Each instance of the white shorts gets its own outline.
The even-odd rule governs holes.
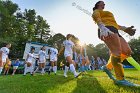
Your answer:
[[[64,53],[65,58],[69,56],[71,57],[72,60],[73,58],[73,54],[69,53]]]
[[[45,63],[47,61],[45,60],[42,60],[38,61],[38,63]]]
[[[32,60],[28,60],[25,62],[33,63]]]
[[[6,61],[7,60],[3,60],[2,58],[2,62],[5,63]]]
[[[57,61],[57,57],[52,57],[51,56],[50,61],[55,62]]]
[[[17,66],[13,66],[13,69],[17,69],[19,67]]]

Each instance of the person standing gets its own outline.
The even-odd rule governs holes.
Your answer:
[[[52,68],[53,70],[53,71],[55,74],[56,76],[57,70],[57,59],[58,51],[56,47],[58,46],[56,45],[53,46],[55,47],[50,49],[50,55],[49,53],[50,58],[51,66],[50,66],[48,74],[50,74]]]
[[[124,70],[121,61],[121,54],[126,54],[124,55],[130,56],[132,52],[131,49],[128,44],[123,37],[119,34],[118,30],[122,30],[127,33],[131,36],[133,36],[134,35],[136,30],[132,28],[134,27],[133,26],[129,27],[122,26],[117,24],[116,20],[115,20],[114,16],[111,12],[107,11],[104,11],[105,5],[103,1],[98,1],[95,5],[93,9],[93,13],[92,17],[95,22],[98,26],[98,35],[99,39],[101,39],[108,47],[111,52],[111,62],[113,66],[115,72],[116,80],[109,72],[108,74],[109,70],[108,71],[106,64],[104,67],[103,65],[103,70],[107,73],[110,78],[114,80],[115,84],[123,85],[128,86],[137,86],[137,85],[130,82],[126,80],[125,79],[124,74]]]
[[[20,62],[18,58],[14,63],[13,66],[13,71],[12,75],[15,75],[15,73],[18,68],[20,64]]]
[[[25,76],[27,72],[30,72],[31,75],[33,75],[34,68],[33,67],[33,60],[35,57],[34,53],[35,49],[36,48],[32,47],[30,52],[29,52],[25,61],[24,75]]]
[[[3,68],[6,62],[6,60],[9,60],[8,56],[9,52],[9,47],[10,49],[11,45],[10,43],[6,43],[8,44],[4,44],[6,45],[0,49],[0,75],[1,75]]]
[[[70,70],[74,74],[74,77],[78,77],[81,74],[76,72],[74,64],[73,64],[74,63],[72,59],[73,59],[73,48],[74,48],[74,43],[72,42],[73,35],[69,34],[66,36],[66,40],[63,42],[63,47],[60,50],[58,54],[58,57],[62,51],[64,50],[64,55],[66,60],[69,63],[69,67],[68,66],[65,66],[64,77],[67,77],[67,73],[70,66]],[[65,49],[65,50],[64,49]]]

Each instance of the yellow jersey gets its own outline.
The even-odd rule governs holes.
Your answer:
[[[119,29],[119,27],[115,19],[113,14],[112,13],[108,11],[104,11],[102,10],[96,9],[93,13],[92,17],[93,19],[97,24],[101,22],[106,26],[112,26],[118,29]]]
[[[5,65],[5,67],[7,67],[11,66],[11,62],[12,61],[8,60]]]

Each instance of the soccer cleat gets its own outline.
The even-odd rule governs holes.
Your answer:
[[[50,75],[50,71],[48,71],[48,75]]]
[[[66,73],[65,75],[64,73],[64,77],[67,77]]]
[[[105,65],[101,67],[101,71],[102,69],[105,73],[106,71],[106,73],[109,77],[110,79],[115,80],[116,80],[112,74],[106,67]]]
[[[33,76],[32,72],[30,75]]]
[[[81,75],[82,75],[81,71],[80,73],[76,73],[78,74],[73,77],[77,78]]]
[[[140,87],[140,85],[132,83],[124,79],[125,80],[117,80],[116,79],[115,84],[120,85],[132,87]]]

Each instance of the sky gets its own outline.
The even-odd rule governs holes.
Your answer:
[[[104,43],[97,37],[97,26],[93,20],[91,16],[91,15],[93,12],[92,10],[96,2],[100,0],[10,0],[13,1],[15,3],[17,3],[21,9],[21,11],[24,11],[24,9],[35,9],[37,15],[41,15],[47,22],[50,26],[51,31],[52,31],[55,33],[61,33],[65,35],[70,33],[73,34],[80,39],[80,41],[87,44],[91,44],[96,45],[100,43]],[[119,25],[125,26],[129,26],[134,25],[137,30],[135,35],[134,37],[130,37],[126,34],[125,34],[120,31],[123,37],[128,41],[133,38],[136,38],[140,36],[140,11],[139,13],[140,5],[140,0],[101,0],[105,2],[105,10],[109,11],[113,13],[116,20]]]

